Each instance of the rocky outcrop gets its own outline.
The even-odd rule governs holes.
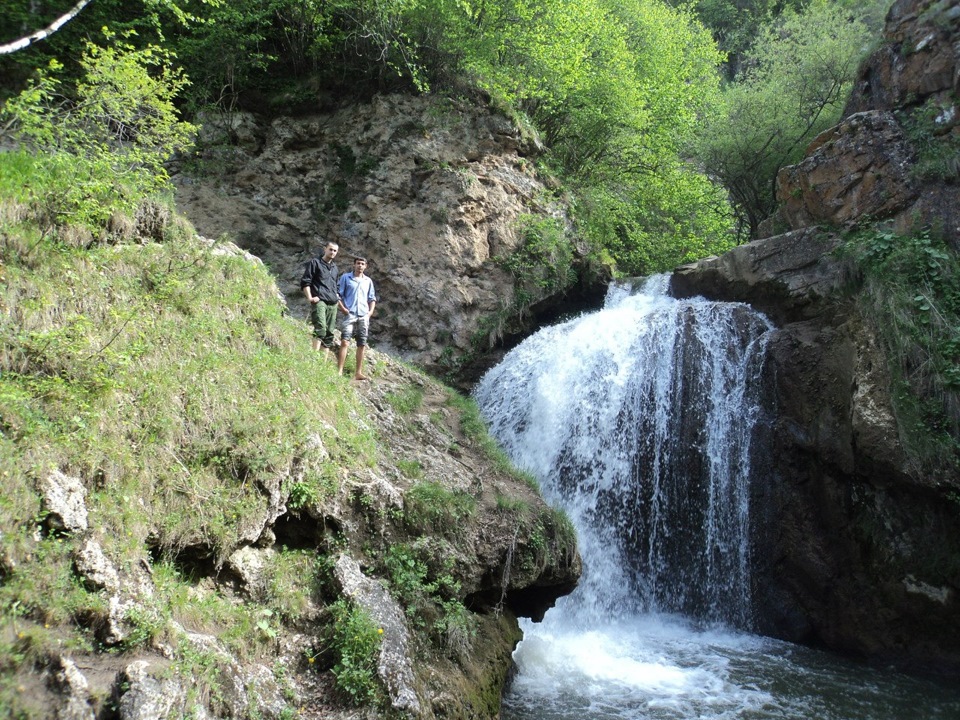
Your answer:
[[[900,110],[923,102],[932,97],[945,100],[958,90],[956,32],[960,24],[960,6],[951,0],[896,0],[889,10],[884,31],[884,44],[861,67],[856,84],[844,112],[845,116],[868,110]]]
[[[175,176],[177,204],[204,236],[224,235],[264,260],[276,276],[294,314],[306,318],[309,310],[298,288],[304,265],[330,239],[340,243],[340,272],[351,269],[353,256],[365,255],[380,298],[372,331],[374,345],[437,372],[448,371],[458,358],[484,350],[498,334],[533,325],[536,313],[513,308],[516,279],[496,262],[516,250],[522,240],[519,228],[524,216],[551,217],[565,223],[564,211],[536,170],[534,160],[543,148],[505,117],[485,108],[451,100],[381,95],[368,104],[350,106],[330,114],[264,120],[247,113],[204,117],[203,152],[198,163],[183,163]],[[477,330],[494,335],[478,342]]]
[[[873,110],[851,115],[839,125],[824,132],[813,141],[804,160],[797,165],[783,168],[777,177],[777,196],[781,213],[791,227],[804,227],[821,224],[847,226],[863,217],[888,218],[907,211],[918,196],[918,188],[911,175],[915,155],[906,140],[900,126],[891,112]]]
[[[948,0],[897,0],[889,10],[883,44],[862,66],[840,124],[815,138],[801,164],[780,170],[777,180],[777,197],[781,207],[777,220],[762,225],[769,235],[785,223],[794,228],[820,224],[847,226],[863,218],[890,220],[900,233],[926,224],[936,228],[960,252],[960,106],[957,101],[960,90],[960,7]]]
[[[750,302],[778,324],[770,343],[767,379],[772,421],[761,429],[770,452],[753,485],[755,597],[759,630],[781,637],[825,646],[879,662],[954,677],[960,676],[960,523],[956,502],[960,479],[956,469],[931,475],[916,464],[903,444],[904,428],[894,412],[892,376],[876,325],[858,309],[856,275],[836,251],[841,236],[827,229],[882,218],[902,229],[930,224],[958,247],[957,186],[951,180],[923,174],[923,156],[908,130],[916,119],[935,106],[933,143],[956,136],[954,104],[960,53],[960,10],[954,2],[899,0],[889,12],[885,44],[865,65],[844,121],[815,140],[802,162],[779,173],[780,217],[771,226],[787,224],[789,231],[677,270],[672,279],[673,294]]]
[[[279,555],[294,550],[330,560],[330,577],[321,592],[314,577],[297,578],[291,592],[303,592],[306,606],[293,626],[265,607],[253,629],[270,642],[258,657],[241,657],[217,632],[216,621],[202,632],[168,616],[161,579],[155,577],[156,558],[144,549],[119,561],[105,550],[95,508],[79,480],[58,472],[37,481],[51,520],[49,528],[72,546],[72,571],[78,582],[102,598],[102,611],[78,618],[109,652],[73,650],[44,666],[20,668],[16,680],[38,706],[31,717],[95,718],[110,710],[123,720],[164,720],[182,717],[286,717],[295,707],[303,718],[351,718],[359,712],[333,688],[330,602],[343,597],[364,610],[382,633],[374,680],[391,710],[409,718],[490,718],[498,715],[500,698],[520,632],[517,616],[541,618],[557,598],[572,591],[582,571],[572,528],[543,501],[536,489],[489,458],[479,438],[465,432],[450,389],[371,348],[367,367],[374,381],[357,385],[364,420],[379,440],[377,462],[352,471],[338,468],[323,444],[338,431],[325,423],[311,439],[298,466],[261,491],[267,507],[255,533],[239,533],[218,567],[208,547],[186,545],[166,563],[193,580],[188,605],[249,604],[255,608],[272,591]],[[291,501],[291,489],[324,466],[337,477],[325,492]],[[387,559],[400,550],[407,576],[392,576]],[[215,686],[216,700],[201,696]],[[197,659],[186,672],[184,656]],[[200,667],[210,674],[204,677],[192,676]],[[442,594],[432,585],[443,578]]]

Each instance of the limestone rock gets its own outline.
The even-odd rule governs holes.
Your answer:
[[[61,689],[63,698],[62,703],[57,713],[58,720],[95,720],[94,710],[90,702],[90,692],[87,680],[74,662],[68,657],[59,658],[60,669],[56,674],[56,680]]]
[[[808,316],[819,311],[821,302],[835,293],[844,281],[844,266],[830,254],[840,245],[838,237],[809,228],[751,242],[735,248],[721,256],[709,258],[677,268],[670,278],[670,291],[673,296],[682,298],[703,295],[712,299],[747,302],[777,321]]]
[[[278,117],[250,132],[264,140],[257,144],[233,138],[232,170],[214,187],[209,180],[198,182],[182,174],[175,176],[177,203],[201,234],[217,238],[227,232],[233,241],[263,259],[274,272],[293,314],[306,319],[308,308],[298,286],[305,264],[328,239],[340,242],[339,270],[350,270],[353,255],[365,255],[380,299],[371,327],[371,344],[441,372],[443,353],[469,351],[480,324],[509,306],[514,296],[514,279],[495,260],[515,250],[521,241],[517,222],[525,215],[564,217],[528,157],[543,150],[536,140],[526,138],[513,123],[484,107],[433,98],[390,95],[332,112],[302,117]],[[209,129],[226,141],[231,134],[219,119]]]
[[[87,537],[74,555],[74,560],[77,571],[89,585],[96,589],[102,589],[114,593],[120,590],[120,577],[112,562],[105,556],[99,543],[92,537]]]
[[[168,718],[179,717],[186,699],[186,689],[173,678],[161,679],[149,673],[150,663],[144,660],[138,660],[128,665],[119,676],[118,681],[119,686],[125,689],[120,696],[118,706],[120,720],[167,720]]]
[[[238,576],[247,594],[252,597],[257,597],[265,587],[267,581],[264,572],[270,561],[276,555],[276,551],[271,548],[256,548],[249,546],[244,546],[232,553],[228,559],[226,565],[231,570]]]
[[[385,588],[378,581],[365,577],[356,561],[346,555],[340,555],[335,566],[335,574],[344,594],[365,609],[383,631],[378,666],[378,674],[386,687],[393,708],[397,711],[419,715],[421,711],[421,701],[416,690],[410,637],[403,611]]]
[[[50,513],[49,518],[55,527],[73,532],[85,531],[88,527],[88,516],[85,502],[86,492],[80,479],[65,474],[58,470],[53,470],[40,481],[39,489],[43,497],[44,507]]]

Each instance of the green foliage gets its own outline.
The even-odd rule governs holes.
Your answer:
[[[931,98],[923,106],[908,113],[903,113],[902,122],[906,134],[917,153],[917,159],[912,169],[913,174],[920,180],[938,182],[956,182],[960,177],[960,139],[951,131],[952,121],[953,105],[945,106],[942,100]]]
[[[466,519],[470,518],[476,511],[476,500],[469,494],[463,491],[449,489],[439,483],[431,481],[421,481],[412,487],[405,496],[405,510],[408,523],[417,528],[424,529],[428,528],[440,532],[456,533]]]
[[[65,85],[58,76],[62,66],[53,60],[20,95],[7,101],[3,115],[15,124],[16,135],[31,151],[32,159],[20,153],[4,168],[14,173],[15,199],[31,206],[50,225],[76,224],[92,230],[101,228],[106,220],[117,211],[132,215],[144,198],[168,187],[164,163],[173,153],[189,148],[195,127],[179,119],[173,100],[187,82],[181,70],[173,68],[169,54],[154,45],[140,50],[119,41],[106,49],[88,42],[79,62],[84,75],[73,88]]]
[[[444,544],[434,545],[425,540],[411,544],[399,544],[390,548],[384,561],[385,568],[392,592],[403,605],[408,618],[413,625],[431,630],[431,636],[437,644],[455,656],[461,655],[469,650],[476,633],[476,620],[460,600],[461,584],[453,575],[454,560],[448,548]]]
[[[672,173],[663,168],[661,173],[650,176],[641,193],[630,187],[594,187],[580,192],[575,208],[578,223],[585,235],[615,259],[617,270],[621,275],[638,276],[669,270],[681,264],[724,252],[736,244],[736,238],[732,231],[733,217],[722,190],[704,177],[678,165]]]
[[[423,467],[419,460],[397,460],[397,466],[401,473],[408,478],[415,480],[419,480],[423,475]]]
[[[402,415],[408,415],[417,411],[422,405],[425,392],[422,385],[413,384],[409,384],[397,391],[387,393],[386,399],[389,404]]]
[[[522,309],[550,294],[565,290],[576,282],[577,276],[572,266],[574,254],[572,244],[561,221],[554,218],[529,215],[522,215],[517,221],[519,234],[522,239],[520,247],[514,252],[499,259],[499,264],[510,272],[516,279],[516,302]]]
[[[960,464],[960,259],[928,230],[904,237],[879,227],[859,232],[849,239],[847,249],[864,273],[865,287],[862,297],[862,308],[882,337],[893,378],[892,397],[902,441],[914,460],[918,472],[934,476],[954,472]]]
[[[775,180],[779,168],[798,161],[812,137],[835,124],[846,101],[859,61],[868,50],[872,35],[858,15],[826,0],[816,0],[801,11],[786,11],[761,29],[747,54],[737,80],[726,87],[715,111],[704,116],[702,128],[694,143],[694,154],[710,176],[717,178],[729,192],[737,211],[742,231],[755,238],[759,224],[775,210]]]
[[[113,548],[120,553],[141,545],[149,534],[160,550],[174,557],[183,547],[199,548],[220,560],[265,510],[269,499],[262,492],[304,458],[318,418],[329,418],[342,430],[324,439],[336,466],[371,462],[376,450],[371,429],[354,424],[353,395],[321,379],[335,370],[298,352],[304,336],[303,324],[284,317],[270,274],[237,256],[213,253],[212,248],[194,239],[175,244],[98,246],[86,251],[35,234],[29,223],[5,223],[0,248],[4,277],[0,300],[8,311],[0,317],[0,400],[3,440],[8,446],[6,471],[26,488],[54,468],[79,477],[93,492],[90,503]],[[36,510],[36,496],[18,491],[4,494],[10,504],[7,527],[16,527]],[[336,480],[308,462],[303,471],[302,501]]]
[[[338,687],[355,705],[375,704],[382,699],[383,691],[377,678],[376,671],[383,631],[362,608],[345,599],[341,599],[331,606],[334,621],[333,642],[339,658],[333,668]]]

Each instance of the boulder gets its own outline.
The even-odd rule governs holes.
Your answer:
[[[847,225],[864,217],[883,219],[893,216],[908,208],[918,195],[918,190],[911,176],[914,155],[892,113],[884,111],[868,111],[850,116],[837,126],[821,134],[811,143],[806,156],[798,165],[781,168],[777,178],[777,197],[781,212],[792,228],[803,228],[820,224],[835,226]]]

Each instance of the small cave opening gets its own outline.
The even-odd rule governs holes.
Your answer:
[[[272,528],[277,545],[296,550],[321,550],[327,546],[331,538],[338,536],[342,533],[342,527],[340,523],[331,518],[318,519],[306,514],[288,512],[278,518]]]

